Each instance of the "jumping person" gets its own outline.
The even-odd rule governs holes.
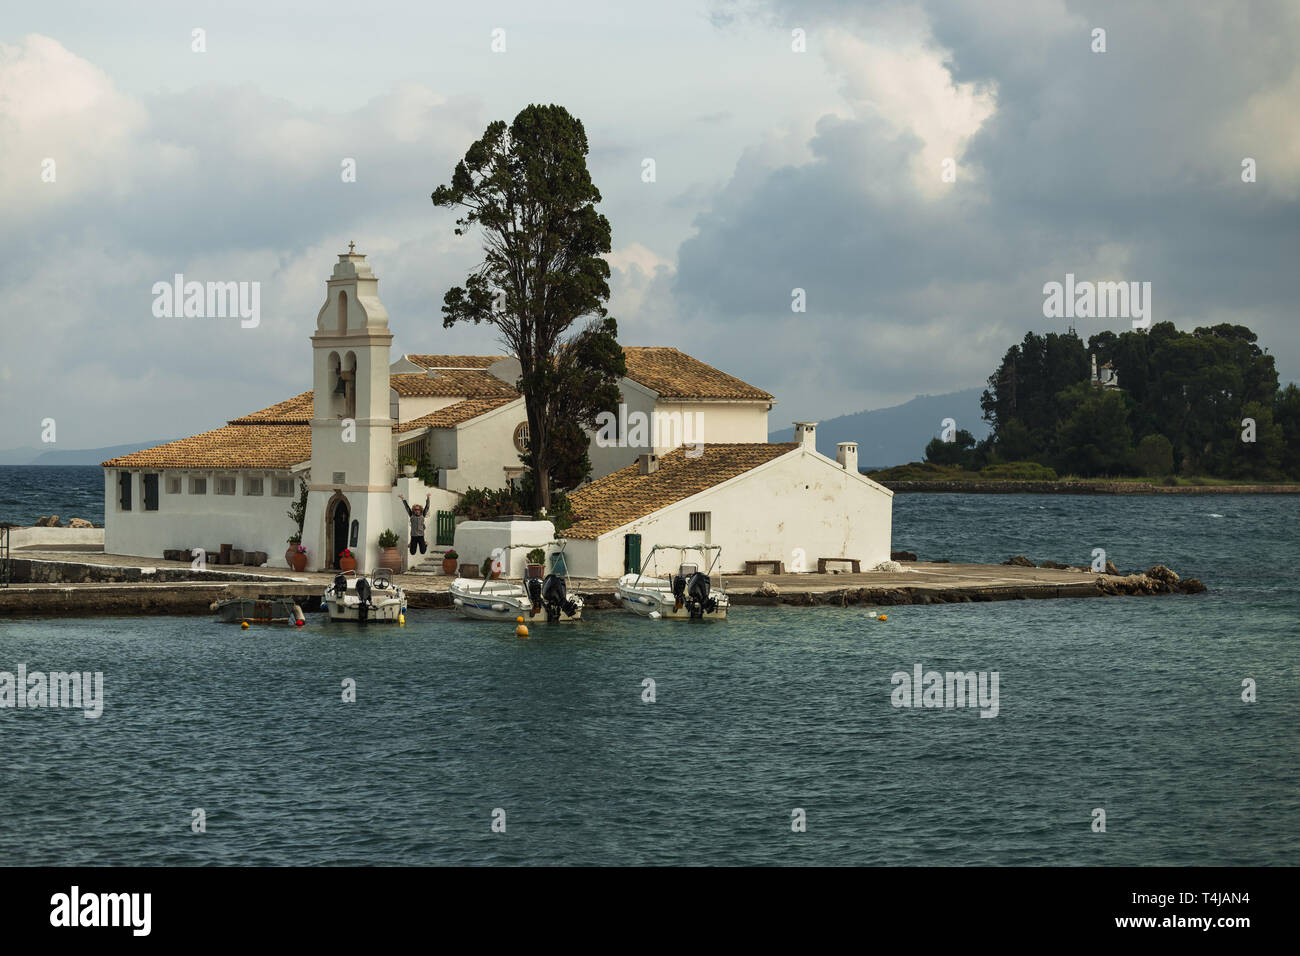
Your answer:
[[[426,553],[427,547],[425,536],[425,522],[430,503],[430,496],[426,494],[426,501],[423,507],[416,505],[413,509],[407,502],[404,496],[399,494],[399,496],[410,517],[410,538],[409,551],[412,556],[416,553],[417,545],[421,554]]]

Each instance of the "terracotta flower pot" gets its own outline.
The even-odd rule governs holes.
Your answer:
[[[289,567],[293,568],[293,557],[296,552],[296,545],[290,545],[286,550],[284,555],[286,564]]]
[[[379,566],[390,570],[395,574],[401,573],[402,567],[401,551],[396,547],[381,549],[379,562]]]
[[[306,570],[308,560],[308,555],[304,552],[296,552],[291,555],[290,563],[295,571],[300,573]]]
[[[357,564],[355,557],[341,557],[339,563],[340,570],[346,572],[356,570]]]
[[[442,561],[442,570],[445,575],[452,575],[456,574],[458,565],[458,559],[453,557],[453,558],[444,557]]]

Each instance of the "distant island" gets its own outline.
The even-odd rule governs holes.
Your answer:
[[[1247,327],[1224,324],[1182,332],[1166,321],[1146,331],[1100,332],[1084,343],[1075,333],[1027,334],[1022,343],[1009,349],[981,396],[981,409],[992,430],[982,441],[967,429],[954,428],[927,444],[923,461],[868,472],[874,479],[901,490],[989,490],[974,486],[994,481],[1038,484],[1022,490],[1080,490],[1135,491],[1143,484],[1150,490],[1255,489],[1300,482],[1300,391],[1294,383],[1280,389],[1273,358],[1257,344],[1257,335]]]

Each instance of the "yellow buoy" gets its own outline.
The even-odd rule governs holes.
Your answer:
[[[527,638],[529,634],[527,627],[521,623],[517,625],[515,632],[518,637],[523,638]]]
[[[517,623],[521,624],[524,622],[524,618],[521,616],[517,616],[516,621]]]
[[[880,614],[877,619],[880,621],[887,621],[887,616],[884,614]]]
[[[398,620],[399,626],[404,626],[405,620],[404,614],[399,613],[399,617]]]
[[[248,621],[242,621],[241,624],[241,628],[244,629],[248,629],[250,626]]]

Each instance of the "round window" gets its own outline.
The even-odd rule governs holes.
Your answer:
[[[526,454],[527,450],[529,434],[529,424],[525,421],[517,426],[514,432],[513,441],[516,448],[521,454]]]

